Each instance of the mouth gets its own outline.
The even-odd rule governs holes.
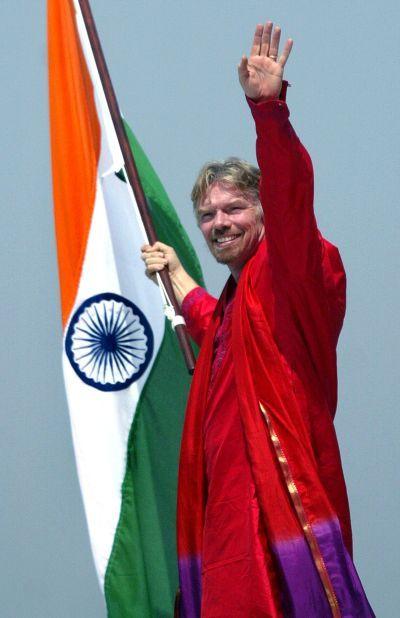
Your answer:
[[[241,235],[242,234],[238,234],[234,235],[229,235],[218,238],[213,240],[214,245],[218,251],[226,247],[233,245]]]

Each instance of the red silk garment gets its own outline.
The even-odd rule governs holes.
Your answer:
[[[227,516],[218,527],[222,537],[215,535],[214,547],[208,547],[205,532],[209,530],[209,488],[223,501],[222,493],[227,491],[230,500],[234,492],[218,477],[236,473],[223,468],[231,452],[233,465],[239,456],[238,477],[249,465],[250,475],[237,481],[244,491],[244,503],[251,499],[251,480],[254,484],[260,525],[256,532],[246,521],[241,527],[251,531],[255,543],[264,537],[257,532],[264,531],[268,543],[264,549],[267,560],[269,548],[279,569],[280,602],[284,617],[320,618],[354,616],[369,618],[373,615],[351,559],[351,530],[347,496],[333,421],[337,395],[336,346],[344,315],[345,303],[345,274],[337,249],[321,237],[316,225],[313,209],[313,174],[310,158],[291,126],[287,106],[282,101],[249,102],[257,129],[257,157],[261,172],[260,196],[265,218],[266,237],[241,272],[233,302],[230,344],[217,374],[212,375],[216,338],[221,332],[226,306],[233,294],[231,278],[214,310],[212,301],[196,292],[198,300],[189,307],[188,328],[201,345],[187,408],[180,457],[178,499],[178,554],[181,591],[180,617],[199,618],[202,613],[201,571],[204,572],[204,601],[210,589],[208,559],[218,560],[218,544],[225,535]],[[220,616],[233,591],[227,580],[220,590],[220,598],[213,597],[207,616]],[[214,437],[222,438],[226,457],[222,460]],[[228,616],[251,616],[245,605]],[[231,558],[235,550],[227,538],[219,552],[229,550]],[[267,563],[265,581],[269,584],[274,567]],[[241,441],[235,419],[238,410],[243,431]],[[259,546],[253,545],[248,555],[259,556]],[[266,595],[272,600],[274,586],[266,586]],[[251,603],[251,584],[247,589],[247,605]],[[214,422],[216,431],[206,432]],[[250,498],[246,491],[248,479],[250,483]],[[226,440],[230,430],[233,440]]]
[[[281,616],[276,571],[268,544],[255,492],[255,488],[247,455],[234,378],[231,347],[231,336],[233,301],[236,286],[232,284],[221,323],[216,333],[207,408],[203,426],[203,435],[207,485],[207,500],[205,512],[202,565],[202,593],[201,616],[205,618],[252,616],[256,618],[268,616],[275,617]],[[182,306],[182,311],[190,331],[199,344],[217,302],[201,288],[197,288],[186,296]]]

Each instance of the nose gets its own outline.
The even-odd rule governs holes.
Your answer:
[[[214,221],[214,229],[217,230],[225,230],[225,229],[230,227],[231,223],[230,222],[229,215],[221,210],[217,210],[215,214]]]

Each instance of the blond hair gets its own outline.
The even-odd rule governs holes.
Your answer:
[[[259,190],[260,170],[246,161],[240,159],[235,157],[231,157],[222,161],[211,161],[206,163],[201,169],[196,180],[191,193],[191,198],[195,211],[204,199],[210,187],[215,183],[221,183],[229,187],[240,192],[243,196],[252,201],[259,204]]]

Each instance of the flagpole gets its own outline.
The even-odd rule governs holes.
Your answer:
[[[78,0],[99,75],[124,160],[127,176],[135,197],[140,215],[150,243],[153,244],[157,242],[157,238],[137,169],[123,122],[121,117],[117,100],[100,42],[93,16],[88,0]],[[195,365],[195,358],[189,340],[185,325],[177,324],[175,329],[188,371],[192,375]],[[159,274],[176,314],[180,315],[180,308],[175,295],[168,271],[163,269]]]

